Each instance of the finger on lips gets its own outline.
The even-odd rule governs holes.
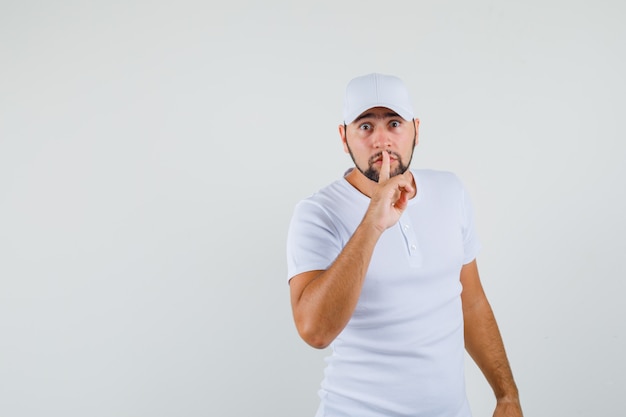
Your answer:
[[[390,158],[389,153],[385,150],[383,151],[382,152],[382,163],[380,172],[379,177],[379,182],[388,180],[389,179],[390,171]]]

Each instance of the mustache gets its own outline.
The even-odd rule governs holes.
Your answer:
[[[382,152],[384,151],[380,151],[369,158],[368,162],[370,166],[374,164],[377,160],[382,159]],[[393,151],[387,151],[391,157],[401,162],[401,158],[399,154]]]

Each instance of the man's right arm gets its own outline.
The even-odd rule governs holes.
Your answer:
[[[301,337],[311,346],[321,349],[327,347],[343,329],[348,322],[356,306],[360,295],[363,282],[375,245],[382,232],[364,219],[331,266],[326,270],[308,271],[295,276],[289,281],[290,286],[291,302],[296,327]]]
[[[389,178],[390,160],[387,152],[383,152],[383,160],[379,182],[373,192],[370,200],[370,204],[362,221],[335,260],[327,270],[317,270],[301,273],[291,278],[290,283],[291,304],[295,323],[300,336],[309,344],[316,348],[326,348],[344,328],[355,310],[374,249],[382,233],[397,222],[406,208],[408,199],[414,192],[412,175],[408,173]]]

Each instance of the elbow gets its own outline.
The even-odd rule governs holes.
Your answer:
[[[332,339],[325,338],[314,334],[312,335],[300,333],[301,338],[310,346],[316,349],[324,349],[328,347],[331,343]]]
[[[300,336],[307,344],[316,349],[324,349],[330,345],[334,339],[335,336],[331,336],[328,332],[323,330],[319,326],[314,323],[298,323],[297,328]]]

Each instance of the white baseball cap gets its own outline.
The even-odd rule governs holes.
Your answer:
[[[354,78],[348,84],[346,88],[344,107],[344,124],[351,124],[360,114],[369,109],[376,107],[383,107],[388,108],[395,112],[407,121],[415,118],[408,91],[402,80],[395,76],[373,73]]]

